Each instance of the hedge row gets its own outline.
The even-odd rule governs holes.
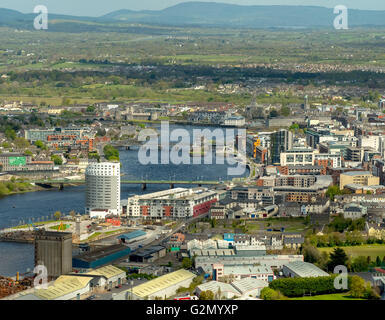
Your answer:
[[[339,290],[335,288],[334,283],[334,279],[339,275],[335,274],[330,276],[320,277],[289,278],[285,278],[273,280],[269,285],[270,288],[279,291],[284,295],[288,297],[299,297],[305,294],[310,294],[314,295],[323,294],[327,294],[344,292],[349,290],[351,285],[351,276],[348,276],[348,289],[346,290],[341,289]]]

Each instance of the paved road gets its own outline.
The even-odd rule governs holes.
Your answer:
[[[121,288],[117,288],[113,287],[109,292],[101,294],[95,294],[96,298],[92,300],[111,300],[113,294],[117,294],[127,290],[131,289],[131,284],[131,280],[128,280],[128,283],[124,284],[123,284]],[[136,280],[132,280],[133,282],[132,288],[146,282],[148,281],[146,280],[140,280],[134,279]]]

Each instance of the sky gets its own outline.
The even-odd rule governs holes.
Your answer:
[[[24,13],[31,13],[36,5],[43,5],[47,6],[49,12],[53,13],[74,15],[81,16],[100,16],[110,12],[122,9],[139,10],[160,10],[179,3],[191,1],[192,0],[107,0],[109,1],[101,0],[0,0],[0,8],[7,8],[17,10]],[[327,7],[331,8],[337,5],[344,5],[349,9],[385,10],[385,0],[215,0],[201,0],[199,1],[229,3],[243,5],[313,5]]]

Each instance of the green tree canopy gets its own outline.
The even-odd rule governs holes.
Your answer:
[[[182,263],[182,268],[186,269],[190,269],[192,266],[192,261],[191,259],[186,257],[187,258],[183,258]]]
[[[214,300],[214,296],[215,296],[213,292],[209,290],[205,291],[202,291],[199,296],[199,299],[202,300]]]
[[[344,265],[345,267],[349,259],[344,250],[343,249],[338,247],[339,248],[335,248],[333,252],[330,253],[330,257],[328,265],[329,270],[333,271],[335,267],[339,265]]]
[[[357,298],[363,298],[366,291],[366,285],[364,279],[361,278],[361,277],[354,275],[352,278],[351,282],[351,286],[350,293],[352,297]]]

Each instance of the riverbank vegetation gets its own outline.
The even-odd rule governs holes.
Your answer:
[[[27,182],[12,180],[14,181],[4,181],[0,182],[0,197],[9,195],[19,193],[27,192],[36,190],[36,187]]]
[[[119,152],[117,149],[110,145],[106,145],[103,149],[104,154],[106,159],[109,161],[119,161],[120,159]]]

